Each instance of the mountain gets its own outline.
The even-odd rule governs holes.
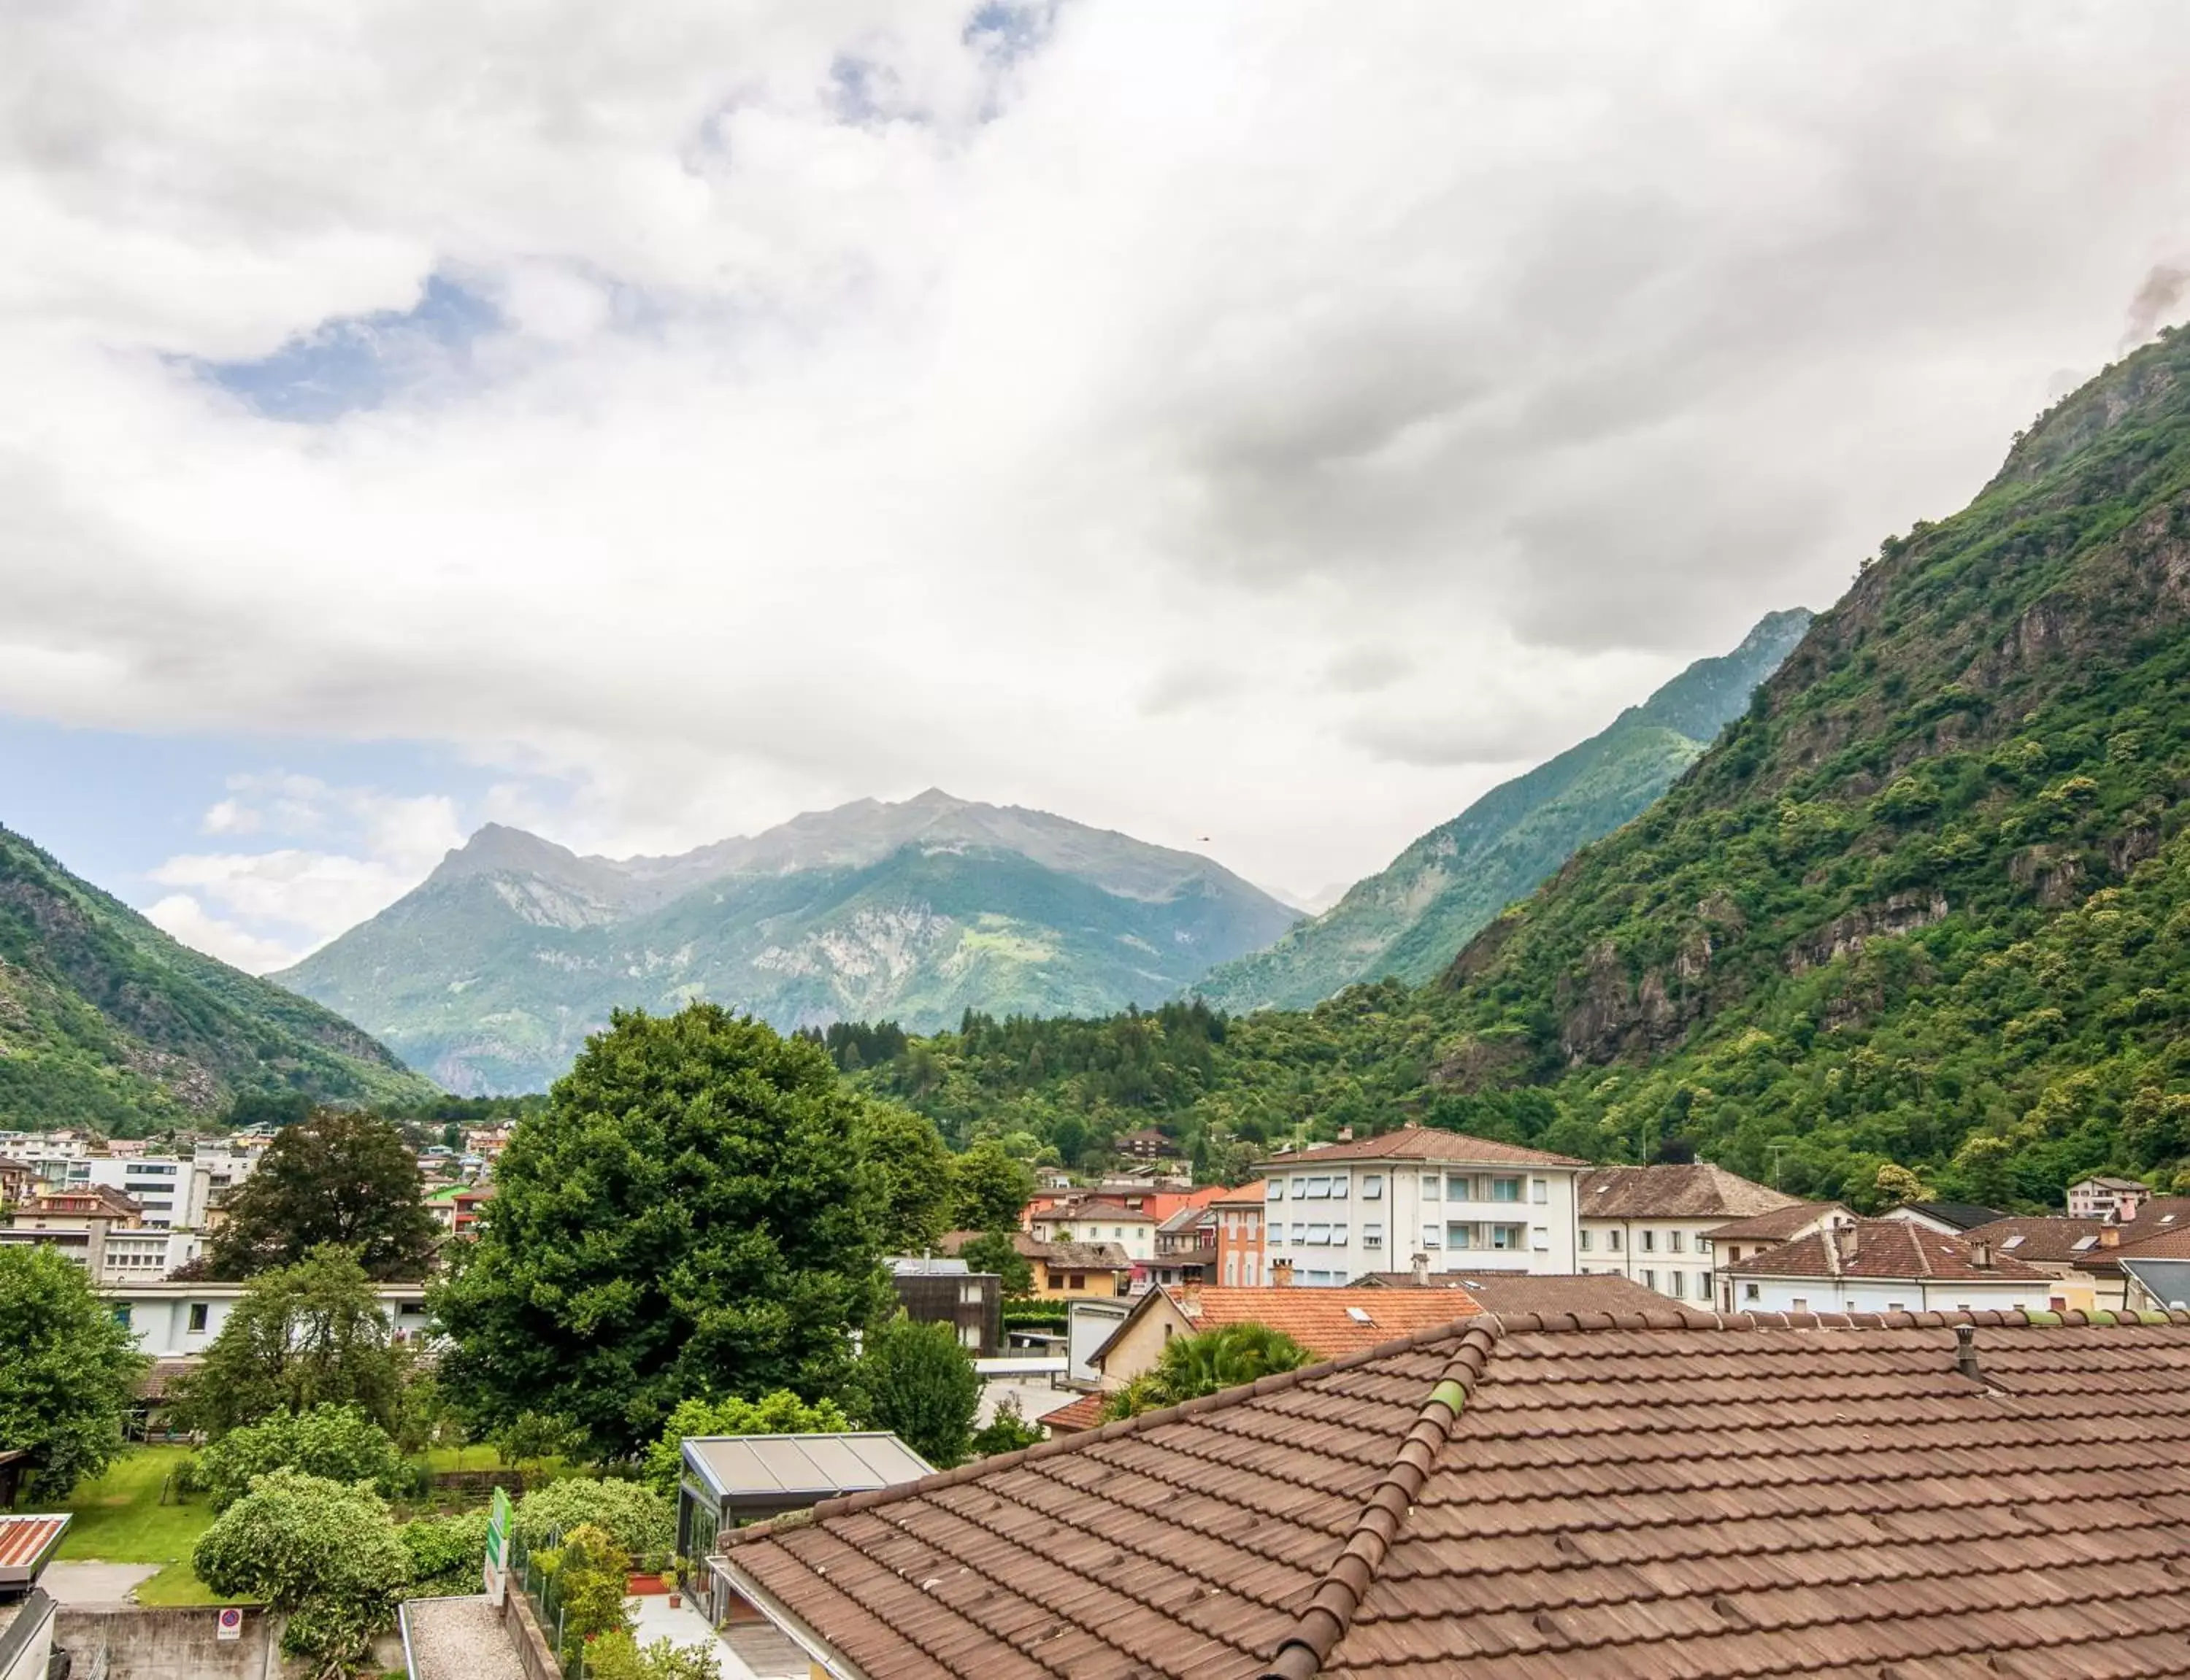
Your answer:
[[[1728,654],[1699,660],[1595,736],[1484,795],[1457,817],[1416,840],[1383,871],[1353,885],[1331,908],[1284,934],[1271,947],[1212,969],[1193,989],[1212,1005],[1232,1010],[1308,1007],[1350,984],[1393,976],[1416,984],[1433,978],[1470,937],[1510,902],[1526,895],[1581,846],[1620,827],[1653,803],[1748,704],[1751,692],[1776,669],[1804,633],[1813,615],[1798,608],[1769,614]]]
[[[91,1124],[124,1135],[218,1113],[241,1090],[300,1090],[321,1099],[411,1101],[437,1094],[365,1032],[324,1009],[178,943],[128,907],[74,876],[30,841],[0,828],[0,1126]]]
[[[2100,1170],[2190,1191],[2190,331],[2177,330],[2115,365],[2039,418],[1966,510],[1889,540],[1705,755],[1639,818],[1578,852],[1530,897],[1499,914],[1427,986],[1359,985],[1313,1008],[1231,1017],[1177,1008],[1152,1021],[969,1022],[966,1031],[862,1055],[860,1080],[916,1104],[961,1137],[1001,1117],[1070,1152],[1157,1119],[1213,1160],[1246,1144],[1389,1127],[1402,1117],[1608,1161],[1690,1152],[1792,1192],[1882,1206],[1881,1167],[1913,1169],[1933,1197],[2028,1209],[2058,1204],[2064,1185]]]
[[[520,830],[485,828],[399,902],[275,979],[330,1006],[359,1014],[411,1061],[459,1092],[544,1089],[620,1004],[670,1010],[702,997],[753,1013],[785,1030],[858,1017],[890,1017],[922,1032],[956,1021],[968,1008],[997,1013],[1099,1013],[1171,997],[1212,963],[1268,942],[1296,913],[1211,861],[1032,811],[967,802],[933,789],[902,804],[865,800],[675,857],[616,860],[577,855]]]

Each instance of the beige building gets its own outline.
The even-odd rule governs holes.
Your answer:
[[[1603,1167],[1582,1174],[1576,1190],[1580,1224],[1576,1271],[1584,1274],[1623,1276],[1671,1300],[1709,1307],[1716,1296],[1712,1230],[1729,1221],[1801,1206],[1797,1199],[1706,1162]]]
[[[1030,1216],[1029,1228],[1033,1237],[1046,1242],[1115,1245],[1132,1261],[1147,1262],[1155,1258],[1155,1233],[1160,1222],[1150,1211],[1107,1197],[1075,1198]]]

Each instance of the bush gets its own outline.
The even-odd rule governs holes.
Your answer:
[[[999,1406],[990,1423],[974,1433],[970,1445],[973,1456],[984,1457],[1026,1449],[1047,1439],[1047,1431],[1041,1423],[1026,1420],[1015,1399],[1007,1399]]]
[[[235,1429],[206,1446],[193,1470],[193,1479],[211,1495],[215,1511],[224,1511],[247,1492],[256,1478],[284,1468],[341,1484],[371,1482],[383,1496],[393,1497],[409,1491],[416,1479],[391,1439],[356,1406],[321,1406],[301,1414],[278,1413],[260,1423]]]
[[[485,1510],[443,1517],[421,1518],[402,1524],[396,1531],[410,1558],[411,1571],[411,1597],[457,1596],[480,1590],[490,1516]]]
[[[631,1615],[625,1604],[626,1558],[615,1537],[600,1526],[588,1523],[570,1530],[559,1548],[537,1555],[553,1578],[565,1647],[560,1654],[567,1664],[587,1641],[603,1635],[629,1632]]]
[[[674,1500],[681,1475],[683,1440],[690,1437],[835,1432],[851,1429],[850,1419],[835,1402],[826,1400],[808,1404],[790,1390],[776,1390],[753,1400],[734,1397],[719,1400],[687,1399],[675,1409],[661,1438],[648,1447],[645,1461],[647,1480],[663,1497]]]
[[[605,1531],[624,1553],[635,1556],[672,1549],[676,1540],[674,1508],[652,1489],[635,1483],[610,1480],[598,1481],[573,1477],[559,1480],[524,1496],[513,1512],[513,1530],[530,1548],[548,1545],[553,1536],[590,1524]]]
[[[890,1430],[937,1468],[948,1468],[963,1461],[971,1450],[973,1419],[979,1406],[979,1380],[971,1360],[948,1324],[914,1322],[902,1313],[872,1333],[856,1375],[865,1415],[876,1427]]]
[[[587,1680],[722,1680],[719,1660],[714,1651],[701,1643],[678,1647],[664,1638],[641,1648],[631,1632],[617,1632],[600,1636],[587,1650]]]

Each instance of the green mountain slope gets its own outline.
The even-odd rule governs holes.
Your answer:
[[[430,1098],[435,1092],[364,1032],[322,1008],[179,944],[128,907],[72,875],[29,841],[0,828],[0,1126],[92,1124],[123,1135],[220,1112],[239,1090],[296,1090],[325,1099],[404,1101]]]
[[[2094,1169],[2190,1183],[2190,336],[2179,331],[2117,365],[2043,416],[1966,511],[1887,542],[1844,599],[1818,619],[1734,727],[1641,818],[1580,852],[1533,897],[1489,924],[1433,984],[1357,986],[1308,1012],[972,1025],[866,1061],[861,1078],[922,1106],[956,1133],[1000,1123],[1034,1140],[1101,1136],[1161,1117],[1207,1144],[1388,1126],[1403,1117],[1607,1159],[1642,1159],[1674,1143],[1790,1191],[1879,1205],[1881,1163],[1914,1167],[1942,1196],[2002,1205],[2057,1205],[2064,1184]]]
[[[1331,908],[1284,934],[1272,947],[1217,967],[1195,984],[1194,992],[1212,1005],[1233,1011],[1312,1005],[1350,984],[1393,976],[1416,984],[1434,977],[1469,938],[1507,904],[1528,893],[1580,847],[1628,822],[1656,799],[1748,704],[1751,691],[1776,669],[1810,623],[1809,613],[1798,608],[1769,614],[1730,654],[1700,660],[1597,735],[1486,794],[1460,816],[1415,841],[1383,871],[1357,884]]]
[[[542,1089],[620,1004],[667,1010],[701,997],[752,1012],[783,1029],[885,1015],[924,1032],[958,1020],[967,1009],[1009,1013],[1098,1013],[1174,994],[1213,960],[1264,944],[1296,914],[1210,861],[1029,811],[971,804],[933,791],[896,806],[867,800],[672,859],[587,859],[513,829],[486,829],[409,896],[279,977],[285,985],[364,1019],[414,1063],[460,1092]]]

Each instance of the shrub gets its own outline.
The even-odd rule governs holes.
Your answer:
[[[415,1478],[390,1438],[355,1406],[321,1406],[302,1414],[277,1413],[256,1424],[234,1429],[206,1446],[194,1469],[193,1479],[210,1494],[215,1511],[224,1511],[248,1491],[255,1478],[285,1468],[341,1484],[370,1482],[385,1497],[407,1491]]]
[[[396,1531],[411,1559],[411,1597],[456,1596],[479,1591],[489,1523],[488,1513],[479,1511],[444,1517],[421,1518],[402,1524]]]
[[[525,1496],[513,1512],[514,1531],[530,1548],[545,1546],[558,1531],[566,1534],[589,1524],[605,1531],[625,1553],[636,1556],[672,1548],[675,1540],[675,1511],[663,1497],[649,1487],[632,1482],[565,1478]]]

